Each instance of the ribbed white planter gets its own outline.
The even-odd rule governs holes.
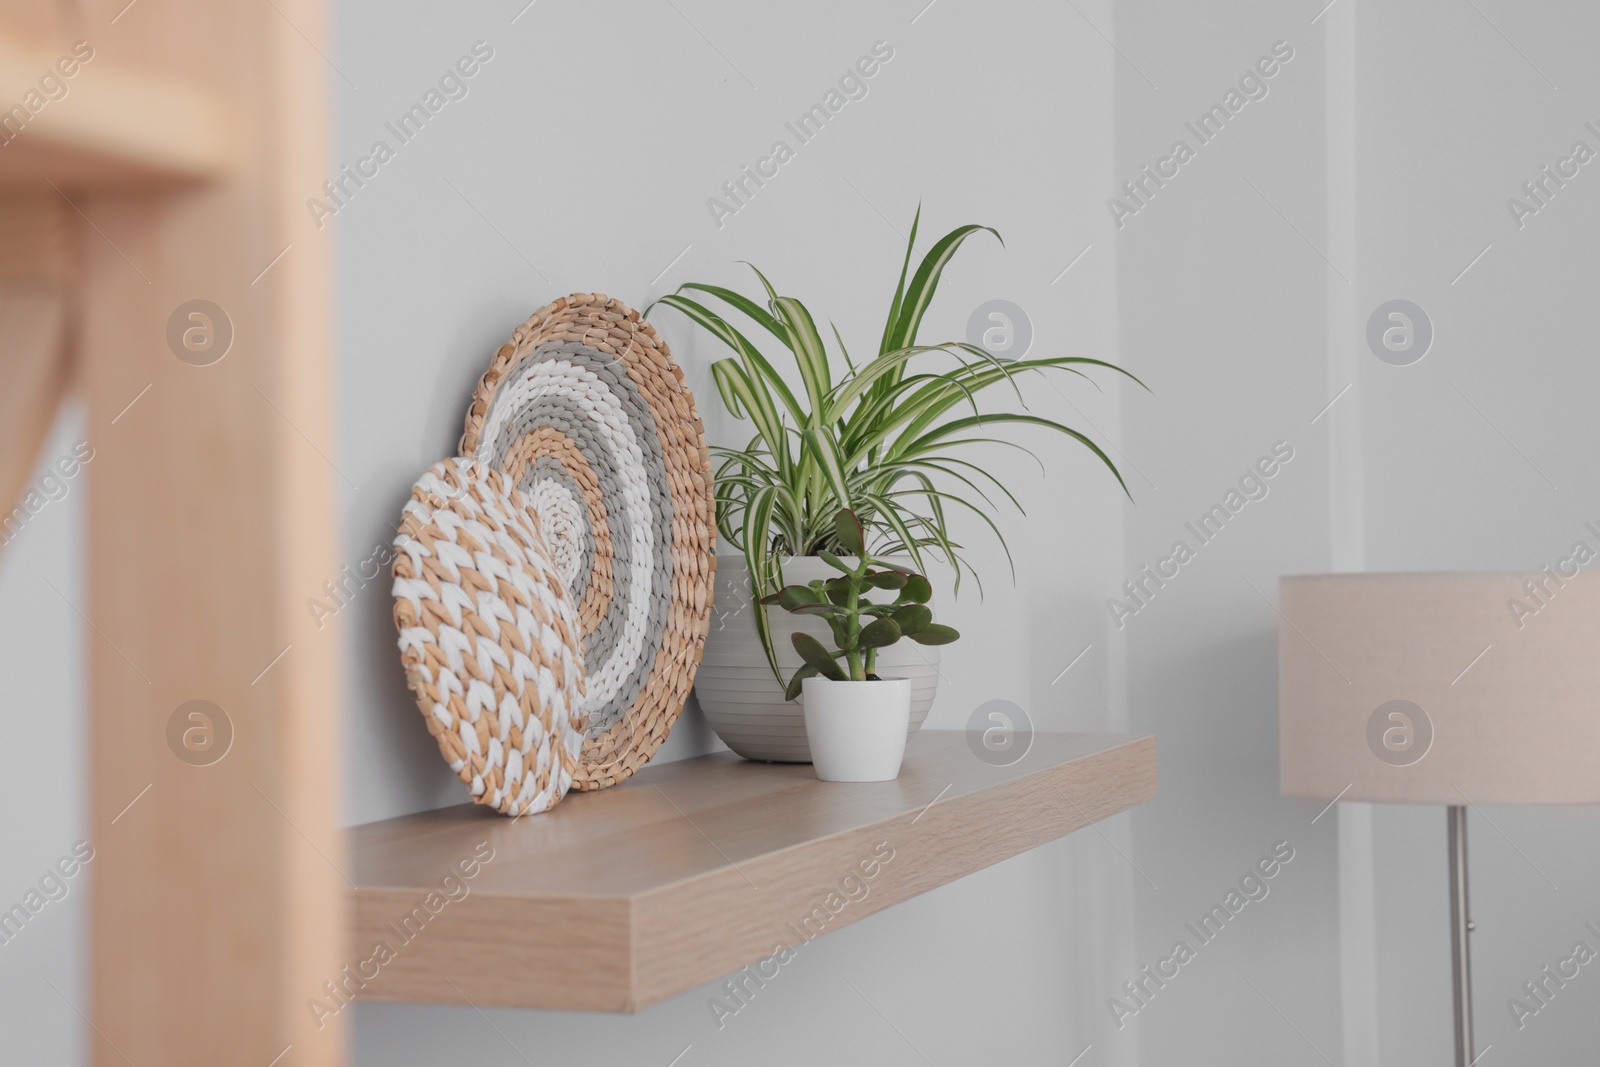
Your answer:
[[[694,688],[704,715],[717,734],[736,753],[751,760],[810,763],[802,698],[785,702],[782,687],[773,677],[760,644],[754,612],[762,609],[751,603],[749,571],[742,557],[723,555],[716,560],[715,599],[705,653],[695,676]],[[938,683],[939,648],[903,640],[879,652],[875,668],[878,674],[909,679],[912,691],[908,737],[918,731],[932,706]],[[824,619],[789,613],[774,606],[767,608],[780,666],[787,679],[802,663],[789,638],[800,629],[828,643],[832,639]],[[813,556],[787,559],[782,567],[785,581],[793,585],[836,576],[840,573]]]

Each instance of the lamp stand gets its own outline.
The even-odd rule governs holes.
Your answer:
[[[1466,807],[1452,804],[1448,809],[1448,826],[1450,882],[1450,896],[1456,1067],[1472,1067],[1474,1060],[1473,1041],[1469,935],[1475,929],[1469,915]]]

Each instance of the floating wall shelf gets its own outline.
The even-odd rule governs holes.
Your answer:
[[[354,882],[347,953],[367,976],[361,999],[610,1011],[636,1011],[762,959],[812,917],[809,931],[830,931],[1151,799],[1156,793],[1155,739],[1117,735],[1039,734],[1025,758],[1011,767],[993,767],[975,757],[962,733],[925,730],[910,740],[901,777],[892,783],[820,783],[809,766],[754,763],[723,753],[651,767],[615,788],[569,796],[551,813],[511,821],[469,804],[360,826],[347,832]],[[865,897],[840,906],[842,880],[853,871],[869,887]],[[453,871],[459,881],[450,900],[440,883]],[[381,942],[390,948],[389,959],[372,951]]]

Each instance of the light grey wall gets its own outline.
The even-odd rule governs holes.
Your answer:
[[[1367,565],[1373,569],[1482,569],[1535,571],[1566,555],[1579,539],[1600,550],[1586,523],[1600,518],[1600,476],[1593,462],[1600,434],[1591,413],[1600,378],[1595,352],[1596,233],[1600,231],[1600,178],[1592,161],[1519,229],[1506,202],[1580,140],[1600,152],[1600,138],[1583,124],[1600,118],[1600,82],[1584,45],[1600,34],[1600,10],[1572,3],[1458,5],[1426,0],[1406,5],[1360,4],[1356,21],[1357,149],[1361,315],[1389,299],[1408,298],[1429,312],[1437,337],[1423,361],[1401,369],[1363,359],[1357,387],[1364,426]],[[1600,810],[1491,808],[1469,814],[1478,1045],[1486,1063],[1577,1063],[1592,1059],[1600,976],[1590,964],[1519,1030],[1506,1003],[1581,941],[1600,952],[1600,940],[1583,926],[1600,920]],[[1379,924],[1376,1001],[1386,1063],[1431,1067],[1452,1062],[1438,1034],[1450,1025],[1444,824],[1441,810],[1376,807],[1374,863]]]
[[[1597,512],[1587,399],[1594,393],[1592,236],[1600,207],[1581,172],[1519,230],[1505,201],[1581,138],[1597,150],[1594,77],[1580,50],[1595,32],[1596,13],[1573,4],[1386,5],[1341,0],[1336,7],[1118,5],[1118,163],[1126,174],[1149,160],[1273,38],[1290,39],[1298,56],[1265,100],[1251,103],[1119,232],[1122,355],[1159,379],[1152,407],[1128,398],[1126,448],[1172,491],[1141,507],[1130,529],[1128,568],[1153,557],[1249,457],[1277,435],[1295,441],[1298,458],[1267,500],[1252,505],[1128,626],[1131,719],[1163,738],[1163,799],[1134,813],[1135,858],[1161,887],[1138,886],[1140,959],[1160,952],[1269,838],[1294,841],[1298,856],[1268,901],[1250,905],[1194,963],[1132,1020],[1148,1062],[1232,1063],[1233,1043],[1195,1040],[1210,1029],[1248,1037],[1253,1062],[1316,1061],[1309,1045],[1334,1062],[1440,1065],[1452,1061],[1443,810],[1349,805],[1311,822],[1320,807],[1278,800],[1275,776],[1274,615],[1266,602],[1280,573],[1329,569],[1536,569],[1568,553]],[[1574,1063],[1590,1055],[1600,986],[1584,970],[1519,1031],[1506,1001],[1581,941],[1600,949],[1583,925],[1600,907],[1594,810],[1489,809],[1472,814],[1476,1011],[1483,1062]],[[1367,315],[1390,298],[1413,299],[1430,313],[1438,336],[1424,361],[1401,369],[1379,363],[1364,342]],[[1309,421],[1348,384],[1352,389],[1312,426]]]
[[[1110,5],[822,3],[784,9],[700,0],[645,4],[496,3],[456,9],[348,1],[335,5],[336,159],[352,161],[475,40],[495,50],[471,85],[328,221],[337,248],[340,373],[338,462],[346,485],[343,544],[353,562],[386,537],[416,474],[454,448],[468,393],[491,353],[530,312],[561,293],[599,289],[639,306],[687,279],[751,286],[743,258],[835,322],[859,353],[875,345],[919,196],[926,238],[972,220],[999,228],[1007,247],[976,238],[948,273],[923,338],[961,338],[977,304],[1003,295],[1028,311],[1036,349],[1115,356],[1114,250],[1100,238],[1101,196],[1112,169]],[[924,1061],[1063,1063],[1099,1039],[1101,1009],[1089,992],[1130,963],[1126,817],[912,901],[821,941],[720,1032],[707,1006],[708,986],[634,1017],[508,1011],[360,1005],[355,1018],[357,1063],[428,1064],[443,1056],[531,1061],[666,1064],[690,1045],[682,1064]],[[1041,729],[1120,729],[1120,667],[1101,604],[1121,570],[1123,516],[1132,509],[1087,453],[1042,441],[1048,476],[1003,451],[981,459],[1005,470],[1031,514],[1004,518],[1024,581],[1016,588],[975,521],[960,530],[985,562],[986,598],[970,587],[946,611],[968,636],[945,655],[946,683],[928,725],[960,729],[979,702],[1004,697],[1025,706]],[[385,591],[374,585],[333,620],[348,651],[346,820],[359,822],[463,800],[401,683]],[[895,50],[868,88],[720,229],[705,204],[880,39]],[[1103,394],[1084,384],[1029,389],[1030,409],[1116,441],[1121,391],[1102,374]],[[655,317],[685,368],[714,442],[740,441],[746,432],[721,415],[707,365],[719,354],[670,311]],[[714,745],[692,706],[658,759],[693,755]],[[1082,1062],[1131,1063],[1128,1044],[1107,1058]]]
[[[86,825],[87,758],[83,708],[86,695],[81,668],[87,631],[77,612],[86,607],[80,558],[89,465],[76,478],[41,482],[85,435],[82,412],[75,403],[61,413],[44,445],[28,486],[49,501],[0,552],[0,675],[8,679],[6,702],[7,743],[0,747],[0,811],[6,812],[0,857],[0,910],[47,899],[17,935],[0,945],[0,1015],[4,1021],[6,1058],[18,1063],[84,1063],[87,1046],[77,1009],[88,1010],[81,954],[93,862],[71,878],[40,884],[79,841],[99,839]]]
[[[1120,3],[1117,14],[1117,184],[1158,163],[1181,138],[1195,153],[1141,208],[1110,186],[1099,199],[1117,196],[1139,209],[1118,228],[1108,207],[1104,231],[1119,251],[1120,356],[1149,375],[1154,395],[1125,398],[1125,448],[1160,488],[1145,495],[1129,526],[1126,573],[1132,579],[1184,541],[1195,554],[1119,631],[1128,658],[1130,719],[1160,737],[1162,797],[1133,812],[1134,861],[1148,878],[1135,882],[1138,966],[1170,956],[1181,940],[1195,956],[1140,1006],[1117,987],[1136,974],[1118,974],[1096,991],[1112,1043],[1136,1034],[1143,1064],[1341,1062],[1336,821],[1313,804],[1280,800],[1277,782],[1275,596],[1280,573],[1327,569],[1333,549],[1330,419],[1313,420],[1328,401],[1325,139],[1325,44],[1309,10],[1278,4],[1191,5]],[[1281,841],[1294,855],[1208,944],[1190,929]],[[1186,526],[1225,498],[1280,441],[1294,453],[1208,544]],[[1279,42],[1293,59],[1264,67],[1273,72],[1207,144],[1188,130]],[[1138,1012],[1116,1029],[1112,996]]]

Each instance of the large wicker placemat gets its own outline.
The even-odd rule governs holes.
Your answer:
[[[652,326],[626,305],[600,294],[564,296],[530,317],[497,352],[479,384],[467,416],[460,451],[508,474],[537,513],[557,567],[578,607],[588,688],[588,732],[573,787],[586,790],[602,788],[628,777],[651,757],[682,710],[702,653],[711,608],[715,529],[712,475],[703,429],[682,373]]]
[[[408,683],[446,761],[470,787],[474,801],[509,815],[536,814],[557,804],[572,784],[584,738],[582,653],[575,612],[526,503],[503,475],[469,459],[452,458],[435,465],[416,482],[394,544],[394,616]]]

